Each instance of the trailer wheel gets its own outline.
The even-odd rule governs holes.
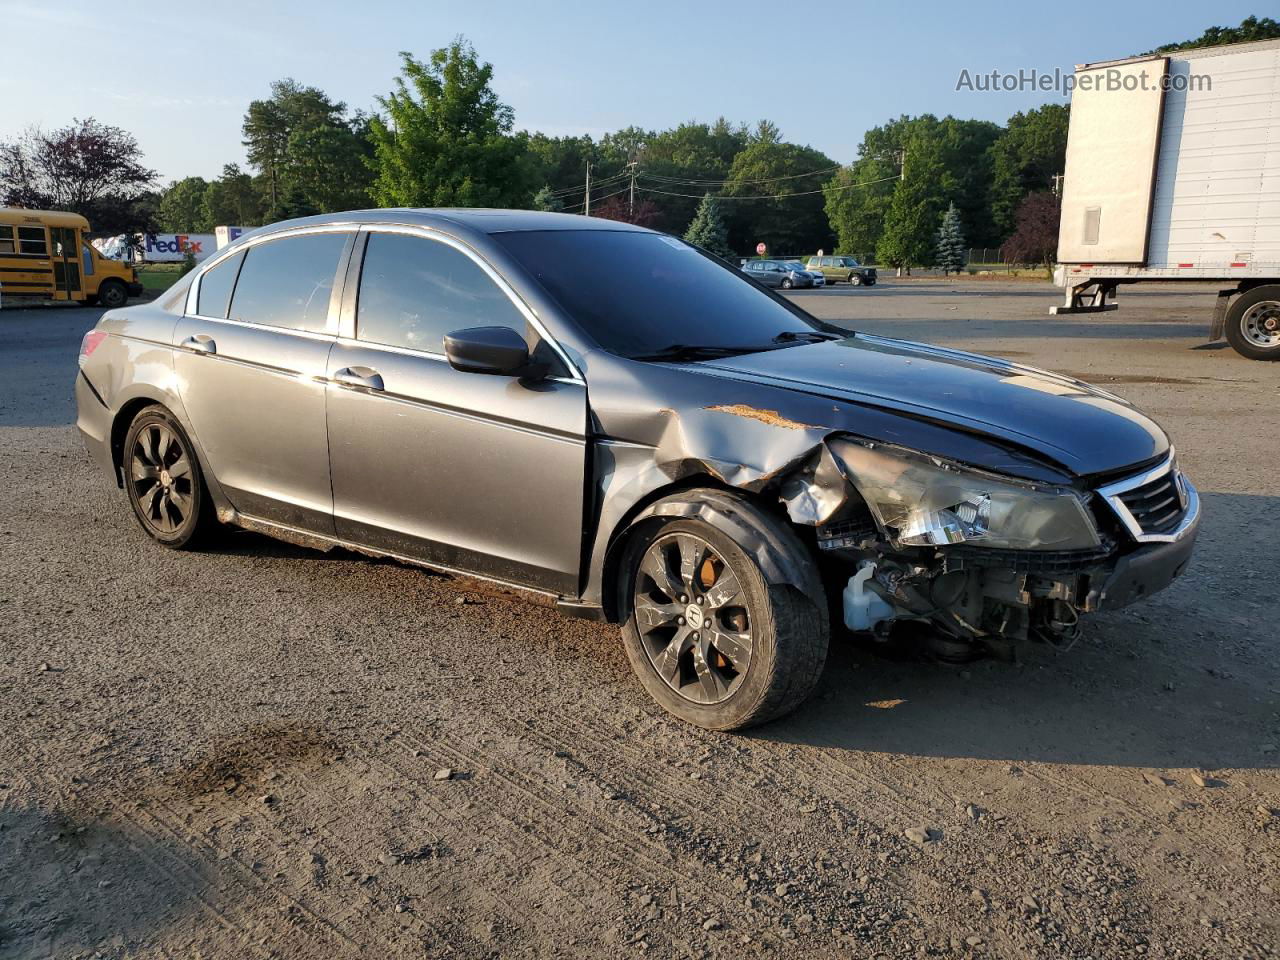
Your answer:
[[[1269,285],[1254,288],[1239,296],[1228,310],[1225,327],[1226,339],[1236,351],[1247,358],[1257,360],[1280,360],[1280,286]]]

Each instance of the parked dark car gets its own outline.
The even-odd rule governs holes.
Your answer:
[[[767,259],[747,260],[741,269],[764,286],[783,289],[808,288],[814,285],[813,277],[804,269],[799,264]]]
[[[1199,501],[1162,429],[1126,402],[1077,380],[993,358],[835,329],[706,253],[669,236],[607,220],[535,212],[378,210],[308,218],[257,230],[217,253],[156,302],[109,311],[83,339],[76,387],[79,429],[95,462],[122,487],[143,531],[169,548],[194,548],[222,522],[324,549],[340,546],[541,592],[567,613],[616,622],[639,681],[665,709],[707,728],[736,729],[781,715],[803,701],[820,677],[833,627],[887,634],[897,623],[927,624],[957,657],[1033,640],[1068,644],[1083,612],[1118,608],[1160,590],[1187,567],[1199,521]]]

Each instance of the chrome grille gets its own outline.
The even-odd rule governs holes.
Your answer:
[[[1175,527],[1185,511],[1176,486],[1174,473],[1171,469],[1162,476],[1129,491],[1117,494],[1144,533],[1167,533]]]
[[[1162,463],[1153,469],[1099,488],[1098,492],[1106,501],[1128,532],[1138,541],[1165,541],[1179,539],[1193,523],[1199,511],[1198,496],[1179,470],[1172,454]]]

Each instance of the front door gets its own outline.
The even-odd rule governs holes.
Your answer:
[[[181,319],[174,333],[174,366],[182,400],[207,466],[237,510],[244,515],[326,535],[333,533],[325,410],[325,370],[335,336],[339,293],[334,282],[353,234],[349,232],[319,232],[290,236],[259,243],[216,264],[199,277],[196,312]]]
[[[441,566],[562,594],[576,594],[583,541],[583,489],[586,465],[586,387],[563,366],[538,382],[456,371],[444,356],[443,335],[464,328],[504,325],[517,330],[539,355],[562,364],[511,290],[460,245],[410,232],[374,231],[366,236],[357,298],[343,319],[355,336],[338,340],[328,358],[328,431],[336,532],[342,538]]]
[[[84,299],[80,266],[80,239],[76,228],[62,227],[50,227],[51,252],[55,292],[53,296],[55,300],[80,300]]]

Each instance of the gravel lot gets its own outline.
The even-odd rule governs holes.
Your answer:
[[[0,957],[1010,957],[1262,957],[1280,955],[1280,639],[1280,505],[1275,417],[1280,369],[1203,344],[1213,292],[1154,286],[1122,291],[1118,314],[1050,319],[1058,291],[1039,282],[887,280],[877,287],[795,294],[816,315],[861,329],[1000,354],[1090,379],[1138,402],[1170,431],[1207,509],[1196,560],[1186,577],[1144,605],[1094,618],[1070,653],[1030,647],[1018,662],[949,667],[884,650],[836,647],[815,700],[791,718],[745,735],[708,734],[662,715],[632,679],[615,630],[419,570],[342,553],[320,554],[240,533],[205,554],[171,554],[143,538],[121,494],[90,468],[71,425],[76,345],[99,311],[52,308],[0,312]]]

